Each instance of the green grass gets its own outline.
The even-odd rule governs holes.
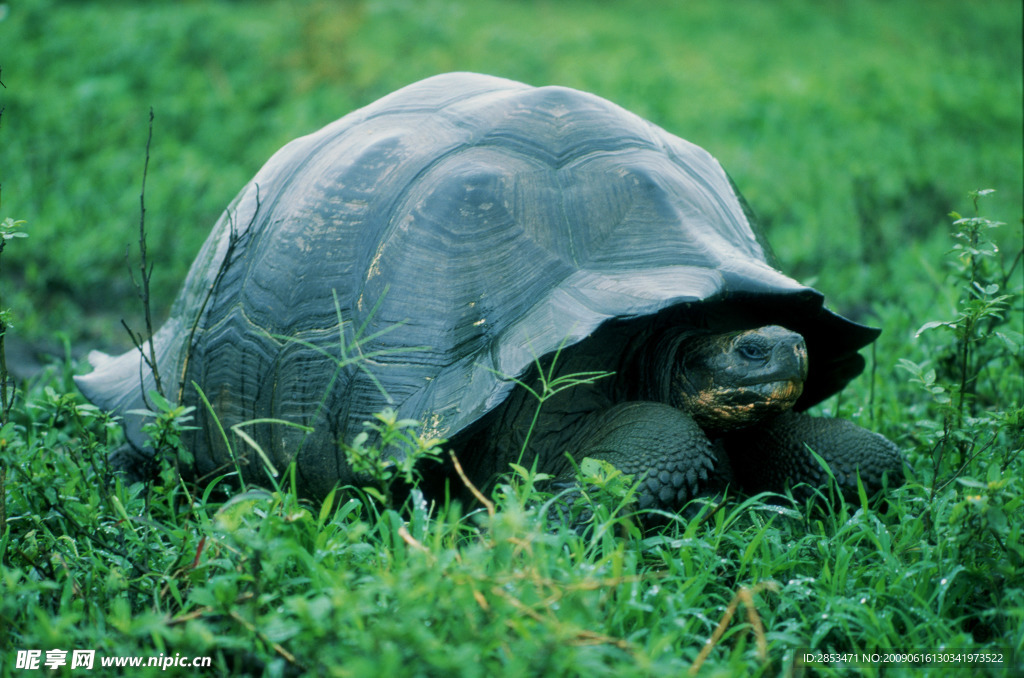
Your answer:
[[[248,492],[226,501],[181,484],[168,468],[156,484],[126,488],[110,479],[105,457],[119,442],[117,426],[81,401],[70,379],[74,362],[57,364],[22,387],[0,432],[0,675],[27,675],[12,666],[18,649],[93,648],[101,655],[210,655],[216,664],[209,674],[432,675],[679,675],[687,672],[741,590],[753,593],[738,608],[697,675],[775,675],[795,671],[796,650],[980,650],[1016,653],[999,675],[1024,670],[1022,391],[1020,265],[1004,280],[1023,237],[1021,9],[1019,2],[582,2],[497,2],[58,3],[37,0],[11,4],[0,24],[0,178],[3,188],[0,218],[24,219],[28,238],[10,241],[0,255],[2,300],[14,310],[14,334],[45,345],[67,337],[74,352],[126,342],[118,318],[141,324],[123,253],[136,239],[149,107],[156,115],[146,200],[157,307],[166,309],[210,226],[234,194],[281,144],[413,80],[445,70],[477,70],[540,84],[564,84],[596,92],[707,148],[722,161],[760,215],[785,271],[822,289],[835,308],[884,329],[863,376],[818,411],[852,419],[897,441],[911,465],[907,483],[882,506],[851,504],[829,511],[738,497],[713,515],[649,530],[599,504],[591,530],[580,533],[547,522],[541,496],[522,478],[500,490],[495,514],[413,504],[397,512],[356,491],[326,509],[301,504],[289,492]],[[1009,223],[991,232],[1003,255],[958,258],[949,211],[975,215],[967,190],[993,187],[980,214]],[[753,618],[763,626],[769,665],[760,660]],[[1000,311],[992,301],[1005,292],[1016,295]],[[929,673],[961,676],[962,666]],[[918,675],[905,665],[886,675]]]

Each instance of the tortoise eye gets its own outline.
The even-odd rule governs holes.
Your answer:
[[[753,342],[743,342],[737,348],[737,352],[745,359],[753,361],[762,361],[768,356],[769,352],[765,346],[759,343]]]

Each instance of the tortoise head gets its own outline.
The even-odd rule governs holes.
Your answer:
[[[694,336],[681,343],[677,351],[671,379],[671,404],[690,413],[702,428],[722,431],[746,427],[790,409],[801,395],[808,368],[807,350],[802,336],[779,326],[771,325],[750,330]]]

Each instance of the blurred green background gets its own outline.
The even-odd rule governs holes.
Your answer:
[[[949,246],[949,211],[970,212],[969,189],[996,188],[985,213],[1015,224],[1024,212],[1022,166],[1022,20],[1019,0],[696,1],[554,0],[351,0],[347,2],[53,2],[31,0],[8,3],[0,8],[0,107],[0,181],[3,201],[0,216],[26,220],[29,238],[12,243],[3,254],[0,282],[20,336],[44,345],[66,335],[75,349],[127,347],[121,317],[141,329],[140,310],[124,258],[129,247],[135,267],[141,183],[150,106],[156,114],[145,200],[157,317],[164,315],[195,254],[222,209],[269,156],[284,143],[410,82],[444,71],[475,70],[540,85],[563,84],[599,94],[708,149],[725,166],[760,216],[786,272],[823,290],[832,306],[866,322],[878,322],[878,307],[915,314],[940,302],[937,263]],[[1015,245],[1020,233],[1011,226],[1000,237]]]

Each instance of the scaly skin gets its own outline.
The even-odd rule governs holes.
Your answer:
[[[788,412],[758,428],[739,431],[726,437],[724,443],[734,463],[737,482],[748,492],[783,492],[788,485],[797,499],[805,499],[814,494],[814,488],[822,488],[828,483],[828,473],[806,448],[814,450],[828,466],[846,500],[856,501],[858,473],[869,495],[882,487],[884,475],[890,487],[898,486],[903,481],[903,459],[897,447],[883,436],[841,419],[823,418]]]

